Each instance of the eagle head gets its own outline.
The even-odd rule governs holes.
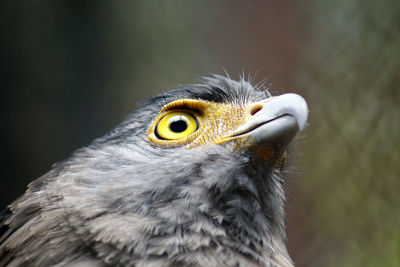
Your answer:
[[[32,183],[26,193],[10,206],[10,213],[2,224],[8,229],[0,241],[0,263],[7,264],[58,265],[119,266],[292,266],[285,246],[284,209],[284,179],[281,174],[286,157],[287,146],[296,134],[305,128],[308,111],[307,105],[303,98],[295,94],[271,96],[267,89],[259,89],[244,80],[234,81],[229,78],[216,75],[210,78],[204,78],[201,84],[185,85],[178,89],[160,94],[144,104],[104,137],[95,140],[87,147],[79,149],[67,159],[57,164],[45,175]]]

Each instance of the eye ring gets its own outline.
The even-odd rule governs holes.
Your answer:
[[[194,115],[188,112],[184,111],[175,111],[166,114],[160,119],[156,125],[155,129],[155,133],[156,137],[162,140],[177,140],[182,139],[190,135],[196,131],[200,127]]]

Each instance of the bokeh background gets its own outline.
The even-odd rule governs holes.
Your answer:
[[[235,79],[241,74],[255,76],[255,82],[267,79],[273,93],[294,92],[302,94],[308,101],[311,113],[306,136],[298,143],[294,159],[297,166],[288,188],[288,248],[297,266],[400,266],[400,1],[345,0],[269,1],[96,1],[38,0],[15,1],[7,0],[0,3],[0,45],[1,117],[1,176],[0,208],[4,207],[24,191],[26,184],[45,173],[53,163],[66,157],[75,149],[89,144],[91,140],[102,135],[135,109],[137,101],[173,88],[178,84],[197,82],[198,77],[215,73],[224,74],[225,70]]]

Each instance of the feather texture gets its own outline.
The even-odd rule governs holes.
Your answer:
[[[95,140],[90,146],[77,150],[66,160],[57,164],[45,175],[32,183],[25,194],[9,206],[10,213],[4,215],[2,225],[6,230],[0,241],[0,266],[19,266],[23,265],[40,266],[293,266],[285,247],[284,212],[284,180],[274,165],[256,158],[245,151],[234,151],[232,144],[212,145],[194,149],[178,148],[161,148],[153,145],[146,139],[149,125],[164,104],[182,98],[196,99],[241,105],[270,97],[268,90],[257,90],[244,80],[237,82],[221,76],[203,79],[203,84],[183,86],[179,89],[161,94],[150,100],[104,137]]]

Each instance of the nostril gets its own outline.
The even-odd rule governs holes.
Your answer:
[[[262,109],[264,107],[260,104],[257,104],[255,105],[251,108],[250,113],[252,116],[254,115]]]

